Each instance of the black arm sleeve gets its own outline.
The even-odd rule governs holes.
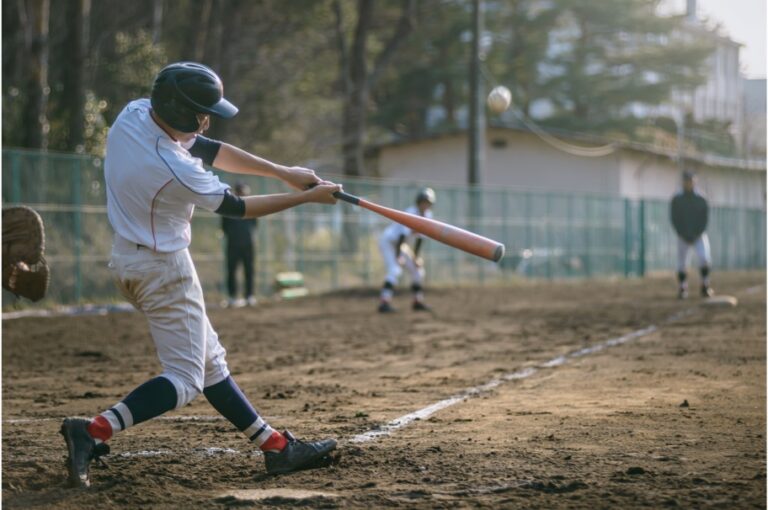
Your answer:
[[[216,213],[223,216],[233,218],[243,218],[245,215],[245,203],[242,198],[232,194],[230,190],[226,190],[223,201],[219,207],[215,212]]]
[[[417,256],[419,255],[422,246],[423,238],[421,237],[417,237],[415,242],[414,251],[414,255]]]
[[[216,140],[210,139],[200,135],[196,135],[196,140],[192,147],[189,150],[190,154],[195,157],[202,159],[206,165],[212,165],[218,153],[221,146],[221,142]]]

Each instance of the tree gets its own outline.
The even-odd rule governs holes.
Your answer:
[[[371,118],[374,124],[399,137],[417,137],[436,130],[453,129],[457,127],[457,111],[466,99],[468,44],[461,38],[470,28],[470,19],[466,6],[459,3],[445,3],[429,0],[418,3],[416,14],[419,30],[415,32],[405,41],[372,94],[376,108]]]
[[[672,90],[690,90],[703,82],[702,67],[713,46],[703,41],[684,37],[684,16],[660,17],[655,12],[657,0],[613,0],[609,2],[594,2],[587,0],[552,0],[558,12],[558,29],[550,34],[548,58],[540,66],[540,82],[553,109],[552,115],[542,121],[546,124],[557,127],[632,136],[647,119],[635,114],[635,109],[668,101]]]
[[[49,48],[48,41],[50,4],[49,0],[28,0],[16,10],[23,35],[26,62],[25,66],[24,81],[26,96],[26,103],[23,110],[22,123],[22,130],[23,134],[22,143],[25,147],[38,148],[46,148],[49,129],[47,110],[50,89],[48,83],[48,64]]]
[[[488,66],[499,82],[509,87],[513,96],[513,102],[528,118],[533,100],[549,95],[541,76],[540,64],[545,61],[550,48],[550,35],[555,27],[559,12],[553,5],[534,0],[510,0],[506,2],[491,2],[487,4],[490,11],[486,21],[488,29],[492,31],[494,42],[488,56]]]
[[[78,152],[84,152],[85,118],[85,78],[90,22],[91,0],[68,0],[67,5],[67,25],[68,29],[67,46],[67,63],[64,69],[64,84],[63,103],[68,119],[67,139],[66,143],[67,147]]]
[[[376,53],[369,48],[369,41],[377,28],[375,21],[373,0],[358,0],[351,41],[348,40],[344,9],[341,0],[334,0],[332,5],[335,18],[335,26],[339,63],[340,86],[343,98],[342,109],[342,135],[343,171],[345,175],[356,176],[364,175],[364,146],[366,142],[367,114],[371,90],[376,84],[398,49],[412,30],[416,0],[403,0],[395,27],[390,36],[381,43],[381,50]],[[387,19],[380,15],[378,19]]]

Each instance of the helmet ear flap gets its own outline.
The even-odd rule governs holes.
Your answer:
[[[186,133],[196,132],[200,126],[196,112],[180,101],[175,95],[157,101],[157,106],[153,103],[153,108],[162,120],[176,130]]]

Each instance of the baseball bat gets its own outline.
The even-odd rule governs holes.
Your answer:
[[[338,199],[369,210],[388,218],[409,228],[414,231],[450,246],[497,263],[502,258],[505,252],[504,244],[446,223],[386,207],[345,192],[337,192],[333,195]]]

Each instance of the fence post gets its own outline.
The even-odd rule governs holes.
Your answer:
[[[535,256],[532,235],[532,198],[530,192],[526,192],[525,197],[525,246],[524,250],[529,250],[531,255],[531,263],[527,266],[530,268],[526,272],[526,276],[533,277],[533,256]]]
[[[21,194],[20,171],[20,154],[14,150],[12,153],[12,163],[11,167],[12,175],[11,200],[14,203],[21,203]]]
[[[569,194],[567,197],[567,217],[566,222],[567,226],[566,247],[566,274],[569,278],[573,276],[573,262],[575,259],[572,239],[574,231],[573,227],[574,223],[573,196]]]
[[[546,233],[547,255],[546,272],[547,279],[553,279],[552,268],[552,259],[555,252],[553,245],[551,233],[552,227],[551,193],[547,193],[545,201],[546,207],[545,225]]]
[[[645,209],[645,200],[640,198],[638,217],[639,223],[638,227],[639,233],[638,266],[638,276],[643,277],[645,276],[646,266],[646,232]]]
[[[304,242],[305,236],[303,235],[304,223],[304,211],[300,208],[295,209],[296,219],[294,232],[296,248],[296,264],[297,270],[303,274],[305,272],[304,255],[305,257],[304,248]]]
[[[457,284],[461,282],[459,271],[461,266],[458,260],[459,255],[458,250],[450,249],[448,253],[451,260],[453,279],[453,283]],[[457,226],[458,216],[458,207],[451,207],[451,223]],[[455,188],[451,190],[452,200],[452,204],[458,204],[458,190]]]
[[[479,233],[483,231],[481,225],[483,216],[482,211],[482,204],[480,199],[481,189],[476,186],[473,186],[471,192],[473,208],[472,209],[472,213],[473,217],[470,225],[473,225],[474,231]],[[484,285],[485,281],[484,261],[479,257],[473,257],[473,258],[477,267],[479,285]]]
[[[593,199],[590,195],[585,198],[586,202],[586,222],[584,231],[585,235],[585,248],[586,252],[585,257],[585,272],[587,277],[591,277],[592,255],[591,237],[592,219],[592,201]]]
[[[270,252],[273,244],[268,242],[268,233],[271,217],[266,217],[257,223],[257,237],[258,241],[256,245],[257,254],[255,271],[258,285],[261,290],[262,295],[269,295],[271,290],[272,280],[269,276],[269,262],[271,257]],[[266,194],[266,179],[259,179],[257,182],[257,194]]]
[[[74,233],[75,276],[74,287],[74,292],[75,302],[79,303],[82,297],[82,282],[81,259],[82,237],[82,214],[81,177],[83,163],[85,158],[79,157],[73,160],[74,168],[72,174],[72,195],[75,208],[73,221]]]
[[[370,286],[371,282],[371,259],[372,255],[371,250],[371,240],[372,242],[370,216],[366,214],[362,216],[362,220],[360,224],[365,226],[364,230],[365,232],[364,237],[363,235],[365,249],[363,263],[364,281],[365,287]],[[361,191],[364,191],[366,195],[370,195],[370,189],[366,186],[365,188],[361,188]]]
[[[625,198],[624,201],[624,274],[625,278],[628,278],[630,274],[630,263],[632,230],[631,213],[631,204],[629,198]]]
[[[504,190],[499,193],[502,193],[500,230],[501,234],[500,238],[502,242],[507,243],[507,239],[509,239],[509,226],[508,221],[509,211],[508,213],[509,205],[509,190]],[[501,273],[502,279],[507,280],[509,275],[507,271],[503,270],[503,266],[497,266]]]

